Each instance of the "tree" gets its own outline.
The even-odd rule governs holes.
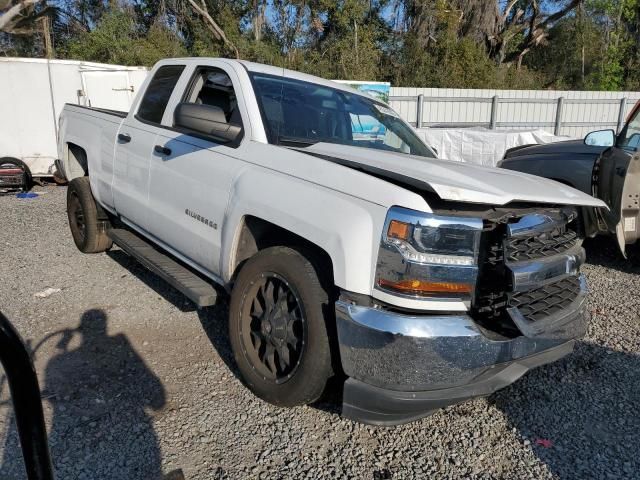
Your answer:
[[[47,51],[60,57],[130,64],[151,64],[158,58],[180,55],[234,57],[296,69],[329,78],[387,80],[399,86],[475,87],[480,88],[578,88],[601,89],[640,88],[640,0],[439,0],[0,0],[0,55],[45,56]],[[43,35],[45,24],[35,21],[46,16],[51,35]]]
[[[0,0],[0,32],[17,33],[24,33],[25,26],[33,22],[36,16],[35,10],[35,6],[43,0],[22,0],[14,3],[10,0]],[[31,34],[31,29],[27,31]]]
[[[166,26],[159,22],[154,24],[145,32],[140,28],[131,12],[115,10],[104,14],[96,27],[91,31],[82,33],[68,44],[66,52],[67,57],[75,59],[129,65],[145,65],[150,66],[160,59],[170,57],[184,56],[188,53],[177,37]]]
[[[197,0],[187,0],[193,9],[203,18],[206,23],[206,25],[213,34],[216,39],[221,41],[234,52],[236,58],[240,58],[238,50],[235,44],[227,36],[224,31],[213,18],[210,13],[205,0],[201,0],[199,4]]]
[[[525,55],[535,47],[544,44],[548,36],[548,30],[558,21],[571,13],[584,0],[560,0],[553,3],[556,8],[550,12],[544,12],[538,0],[509,0],[500,8],[500,4],[495,0],[453,0],[446,2],[439,0],[407,0],[401,3],[405,17],[404,24],[409,38],[416,43],[417,48],[427,48],[438,40],[443,31],[450,32],[453,27],[458,40],[470,39],[479,44],[484,44],[490,57],[499,64],[516,62],[519,69]]]

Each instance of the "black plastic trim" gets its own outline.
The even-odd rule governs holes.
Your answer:
[[[171,127],[146,121],[135,115],[134,118],[142,123],[166,130],[183,134],[187,136],[198,138],[212,143],[216,145],[224,146],[232,148],[237,148],[241,143],[244,138],[244,130],[243,128],[242,133],[236,141],[232,142],[225,142],[212,136],[210,136],[189,130],[189,129],[177,127]],[[190,145],[199,146],[194,144],[190,143]],[[184,139],[179,141],[185,141]]]
[[[119,117],[120,118],[125,118],[128,116],[128,112],[121,111],[101,108],[85,106],[71,103],[66,103],[65,105],[102,113]]]
[[[573,351],[575,340],[571,340],[558,346],[539,353],[507,363],[496,365],[467,385],[437,390],[416,392],[390,390],[373,386],[349,377],[344,386],[342,416],[353,420],[372,425],[391,426],[410,422],[428,415],[438,409],[476,397],[489,395],[513,383],[528,371],[539,366],[559,360]]]

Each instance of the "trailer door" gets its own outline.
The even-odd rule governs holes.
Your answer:
[[[135,95],[134,91],[134,87],[131,82],[127,71],[83,71],[81,74],[84,87],[86,105],[92,107],[123,111],[128,112],[130,108]]]

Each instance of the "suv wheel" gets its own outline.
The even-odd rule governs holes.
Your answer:
[[[281,406],[293,406],[311,403],[322,395],[328,379],[333,375],[328,325],[334,319],[327,289],[321,282],[319,274],[307,256],[289,247],[271,247],[258,253],[243,266],[232,291],[230,308],[229,327],[230,340],[236,362],[246,384],[257,396],[270,403]]]

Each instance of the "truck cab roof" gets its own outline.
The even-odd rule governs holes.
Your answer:
[[[184,64],[192,64],[205,65],[209,62],[215,61],[219,61],[242,68],[251,73],[260,73],[274,76],[278,76],[312,83],[338,89],[343,91],[379,101],[379,100],[365,93],[355,89],[346,84],[326,79],[306,73],[299,72],[281,67],[243,60],[232,59],[219,57],[186,57],[182,58],[174,58],[160,61],[157,65]]]

